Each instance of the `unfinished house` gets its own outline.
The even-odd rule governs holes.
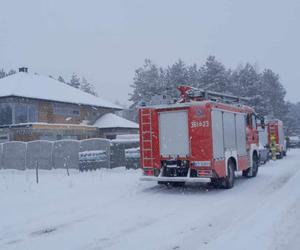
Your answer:
[[[0,79],[0,141],[21,141],[44,140],[75,139],[84,139],[110,136],[117,135],[116,131],[122,133],[131,133],[134,129],[128,128],[118,129],[114,126],[102,128],[99,120],[103,115],[121,110],[119,106],[89,94],[58,81],[50,77],[41,75],[28,73],[27,68],[20,68],[19,73]],[[101,126],[94,126],[96,123]]]

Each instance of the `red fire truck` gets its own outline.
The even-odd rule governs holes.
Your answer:
[[[186,86],[180,86],[181,98],[179,102],[173,104],[144,107],[139,109],[141,165],[143,169],[143,176],[141,180],[156,181],[160,184],[182,185],[187,182],[210,182],[224,188],[232,188],[234,184],[235,171],[241,171],[244,177],[255,177],[258,171],[259,161],[257,116],[251,107],[241,104],[241,98],[214,92],[201,90]]]
[[[276,150],[276,154],[277,158],[281,159],[282,157],[286,155],[286,147],[284,135],[283,123],[281,120],[275,119],[271,119],[273,120],[269,120],[266,122],[268,133],[268,142],[271,148],[272,142],[273,139],[275,144]]]

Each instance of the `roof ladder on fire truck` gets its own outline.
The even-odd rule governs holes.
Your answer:
[[[181,98],[185,101],[192,99],[190,100],[199,100],[197,99],[203,100],[207,100],[220,101],[228,103],[240,103],[249,101],[249,98],[243,97],[233,96],[233,95],[216,92],[202,89],[200,89],[188,86],[179,86],[178,89],[181,93]]]
[[[142,152],[143,162],[143,166],[151,168],[153,168],[153,164],[152,137],[152,122],[151,111],[148,109],[143,109],[141,113],[142,117],[142,123],[143,129],[141,139],[142,137],[143,154]],[[146,134],[149,134],[149,138],[145,138]],[[149,167],[149,161],[151,162]]]

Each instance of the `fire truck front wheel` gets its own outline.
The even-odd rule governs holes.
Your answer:
[[[234,186],[235,172],[234,174],[235,169],[235,165],[233,161],[231,160],[229,160],[227,168],[227,175],[226,177],[222,179],[221,183],[221,187],[226,189],[230,189]]]

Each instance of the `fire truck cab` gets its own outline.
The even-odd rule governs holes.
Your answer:
[[[224,100],[238,100],[237,97],[199,90],[186,86],[180,86],[181,98],[180,103],[140,108],[139,113],[141,153],[141,164],[143,171],[142,180],[156,181],[160,184],[167,184],[176,185],[188,182],[211,182],[224,188],[233,188],[235,171],[241,171],[244,177],[255,177],[258,171],[259,161],[257,117],[253,109],[239,103],[229,103]]]

